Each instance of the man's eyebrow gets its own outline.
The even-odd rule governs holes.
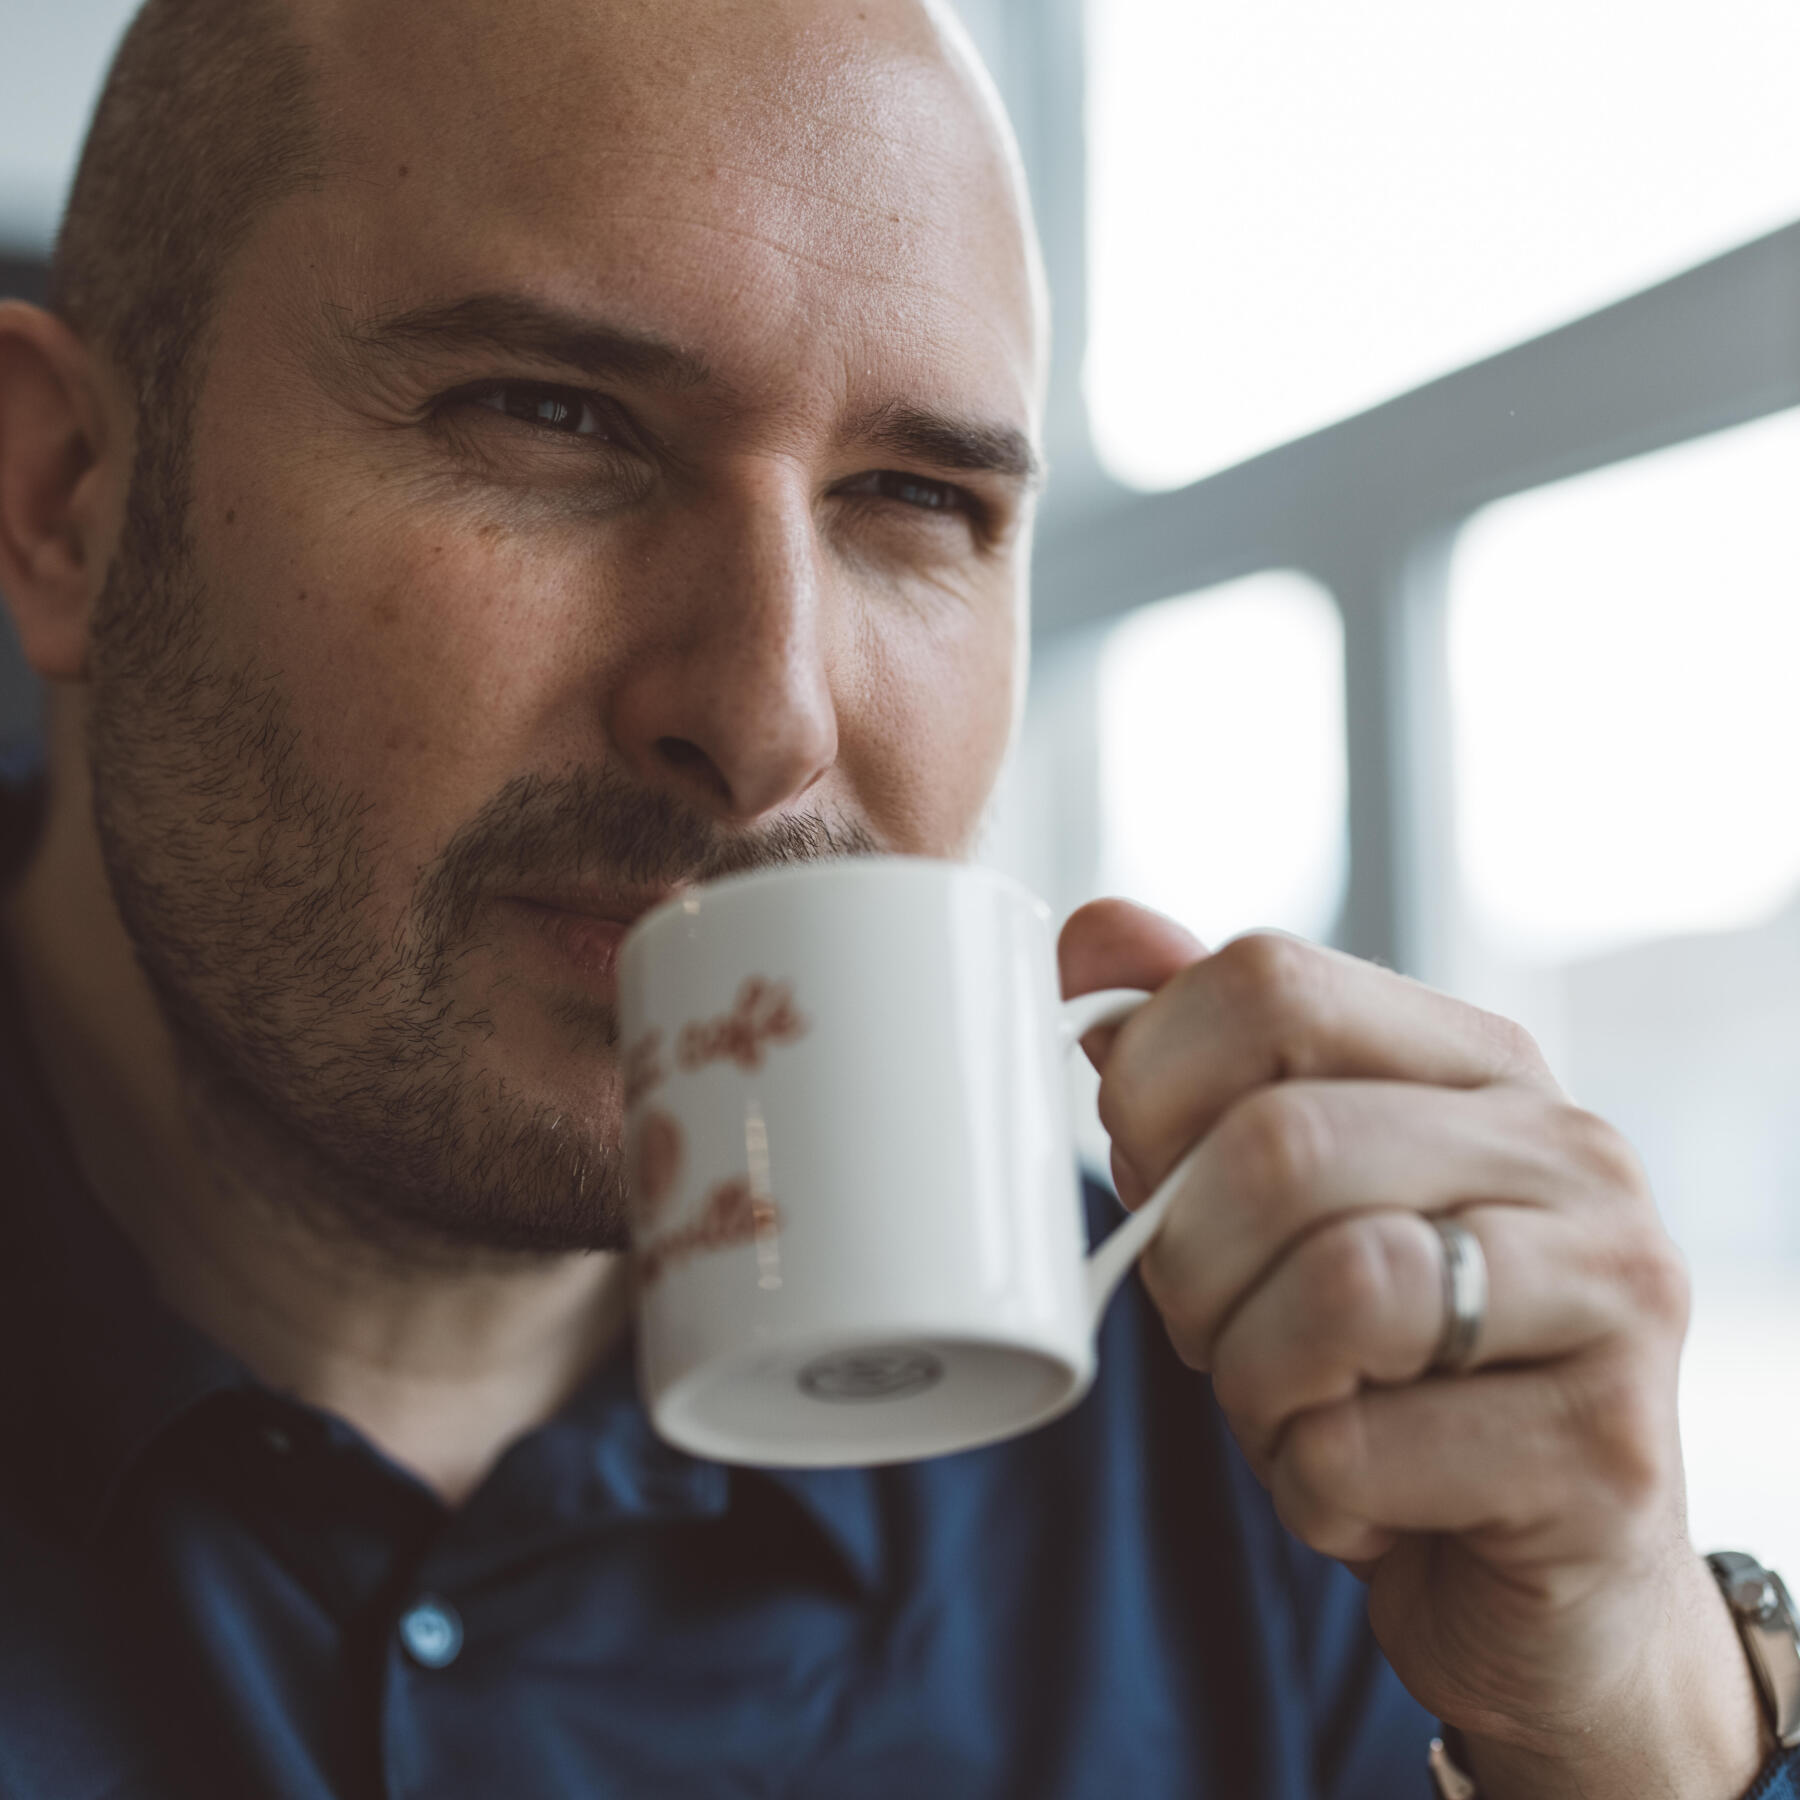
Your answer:
[[[1026,433],[1010,425],[965,419],[902,403],[888,403],[859,422],[848,435],[851,440],[951,471],[995,474],[1030,488],[1042,482],[1043,468]]]
[[[674,387],[695,387],[712,379],[704,359],[655,335],[562,309],[521,295],[477,294],[342,326],[343,337],[358,350],[386,359],[410,360],[476,350],[526,354],[601,378],[637,379]]]
[[[714,372],[702,357],[655,335],[550,305],[526,296],[486,292],[340,326],[342,337],[359,351],[385,360],[413,360],[477,350],[529,355],[603,379],[634,379],[682,389],[716,382]],[[900,402],[888,402],[851,425],[847,439],[951,471],[994,474],[1031,488],[1040,484],[1044,473],[1027,433],[1011,425],[967,419]]]

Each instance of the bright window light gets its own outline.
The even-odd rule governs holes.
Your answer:
[[[1800,886],[1800,413],[1789,413],[1511,499],[1485,510],[1465,529],[1454,560],[1449,641],[1454,712],[1459,856],[1473,914],[1497,947],[1520,959],[1553,962],[1660,936],[1743,927],[1773,914]]]
[[[1516,0],[1502,8],[1413,0],[1088,0],[1091,326],[1086,383],[1100,455],[1120,478],[1143,487],[1171,487],[1328,423],[1601,306],[1800,216],[1800,8],[1790,0]]]
[[[1211,944],[1251,927],[1277,927],[1315,938],[1329,934],[1341,900],[1347,860],[1342,628],[1335,603],[1319,584],[1293,572],[1269,572],[1138,610],[1110,632],[1101,656],[1099,707],[1104,889],[1132,896],[1177,918]]]
[[[1800,1320],[1795,1317],[1794,1294],[1800,1268],[1768,1261],[1759,1268],[1711,1272],[1696,1283],[1692,1322],[1681,1369],[1680,1428],[1687,1476],[1689,1528],[1698,1549],[1747,1547],[1772,1566],[1787,1572],[1800,1567],[1800,1447],[1789,1432],[1769,1430],[1769,1421],[1789,1416],[1795,1368],[1800,1368]]]

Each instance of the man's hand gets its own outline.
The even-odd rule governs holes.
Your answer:
[[[1241,938],[1212,955],[1163,917],[1105,900],[1070,919],[1059,947],[1067,993],[1134,984],[1157,992],[1122,1028],[1089,1037],[1120,1195],[1136,1206],[1196,1144],[1200,1148],[1141,1271],[1182,1358],[1212,1376],[1217,1399],[1288,1528],[1367,1579],[1372,1626],[1400,1677],[1426,1707],[1466,1732],[1484,1795],[1726,1799],[1747,1789],[1768,1749],[1746,1659],[1712,1579],[1686,1539],[1675,1376],[1688,1305],[1683,1263],[1660,1224],[1638,1161],[1615,1131],[1566,1100],[1524,1030],[1372,965],[1272,933]],[[1469,1371],[1452,1377],[1429,1370],[1445,1321],[1443,1246],[1428,1216],[1450,1213],[1480,1241],[1490,1276],[1489,1307]]]

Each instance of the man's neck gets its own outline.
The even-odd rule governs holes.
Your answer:
[[[277,1389],[344,1417],[453,1505],[469,1495],[511,1441],[556,1412],[622,1332],[627,1299],[618,1258],[598,1254],[563,1258],[469,1257],[368,1241],[354,1232],[319,1171],[185,1066],[115,910],[92,824],[66,788],[53,797],[44,838],[6,912],[31,1032],[85,1177],[110,1215],[143,1254],[166,1302]]]

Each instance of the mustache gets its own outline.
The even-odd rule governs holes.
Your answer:
[[[732,828],[665,792],[641,786],[610,765],[553,775],[524,775],[505,784],[450,840],[420,882],[420,910],[428,940],[445,950],[466,937],[483,902],[519,883],[572,886],[589,883],[657,887],[709,881],[752,870],[828,858],[878,854],[885,848],[859,820],[818,810],[783,816],[756,827]]]

